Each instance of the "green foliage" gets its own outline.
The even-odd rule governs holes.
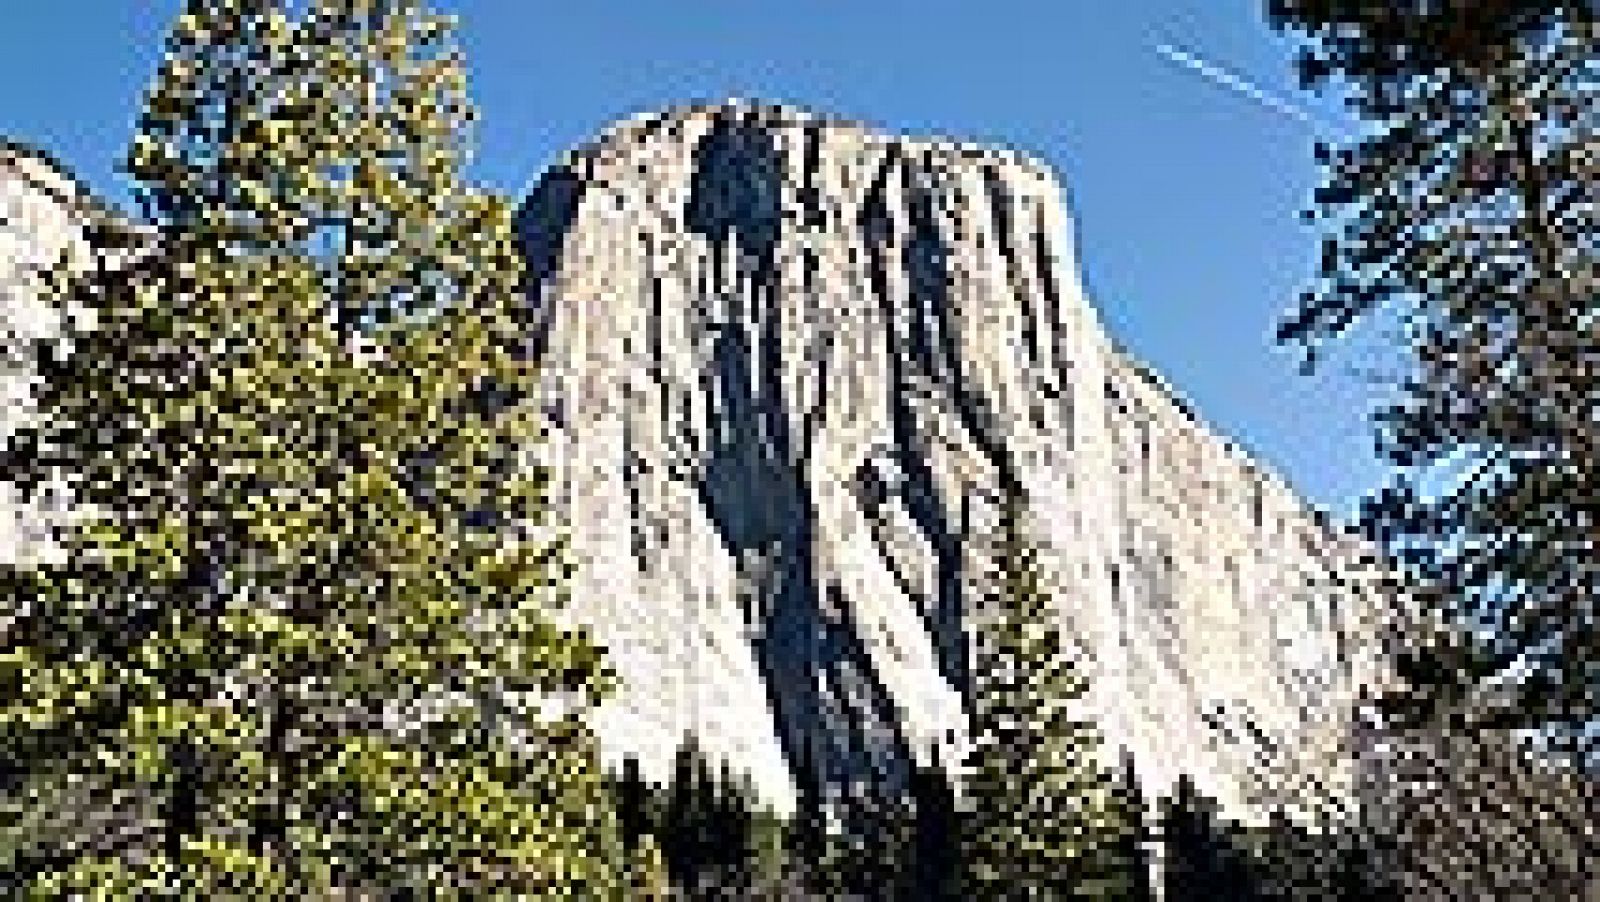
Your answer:
[[[1122,829],[1117,837],[1114,855],[1120,866],[1127,868],[1128,876],[1125,898],[1130,902],[1148,902],[1154,898],[1151,882],[1151,864],[1147,845],[1152,838],[1146,824],[1148,809],[1132,754],[1124,751],[1120,779],[1114,790],[1114,796]]]
[[[1217,803],[1198,791],[1187,775],[1179,781],[1174,796],[1162,799],[1161,832],[1165,851],[1164,898],[1177,902],[1214,900],[1325,900],[1329,902],[1372,902],[1402,898],[1396,887],[1383,881],[1373,854],[1376,840],[1353,829],[1337,826],[1327,817],[1314,826],[1294,821],[1278,810],[1264,826],[1246,827],[1223,816]]]
[[[190,897],[313,895],[339,890],[617,894],[627,869],[583,713],[610,685],[598,647],[549,620],[562,595],[562,546],[545,534],[542,478],[523,453],[537,433],[519,304],[520,264],[506,203],[461,182],[462,135],[470,116],[448,22],[413,3],[318,0],[291,16],[279,2],[192,0],[176,24],[128,162],[164,240],[130,272],[75,281],[64,294],[71,349],[46,361],[41,422],[14,443],[35,485],[55,475],[69,481],[77,513],[63,536],[65,560],[6,575],[8,623],[0,650],[0,752],[11,762],[0,829],[4,870],[33,875],[32,892],[53,896],[76,886],[133,898],[164,887]]]
[[[790,851],[789,882],[802,886],[812,894],[826,898],[842,895],[842,876],[839,868],[838,851],[828,825],[821,776],[809,743],[801,745],[799,756],[793,767],[796,790],[796,812],[785,830],[785,845]]]
[[[640,839],[638,846],[629,852],[628,865],[629,869],[628,898],[632,900],[666,900],[671,898],[671,887],[665,860],[655,837],[647,834]]]
[[[787,878],[790,856],[790,852],[786,845],[787,821],[763,805],[752,812],[751,831],[754,854],[752,862],[752,875],[754,887],[763,891],[771,892],[782,886]]]
[[[1165,898],[1175,900],[1237,899],[1242,900],[1262,899],[1261,875],[1254,866],[1260,859],[1253,855],[1241,830],[1222,816],[1216,803],[1198,792],[1186,774],[1179,781],[1174,796],[1164,800],[1161,829],[1166,851],[1164,872]]]
[[[912,826],[906,861],[901,870],[906,881],[905,898],[930,902],[963,899],[961,882],[963,877],[960,823],[953,783],[944,768],[935,747],[930,754],[928,765],[916,764],[911,778]]]
[[[786,877],[785,821],[759,803],[750,777],[736,775],[728,761],[715,770],[690,733],[676,753],[671,781],[664,789],[641,778],[636,759],[625,759],[619,772],[609,783],[625,845],[630,849],[648,849],[660,859],[655,878],[691,898],[713,898],[731,893],[740,898],[764,897],[775,892]]]
[[[1101,738],[1094,724],[1074,719],[1068,708],[1088,690],[1059,629],[1047,595],[1040,589],[1033,556],[1021,541],[1015,496],[1005,510],[1003,560],[1005,581],[998,608],[978,627],[972,747],[968,760],[962,847],[967,894],[971,899],[1086,896],[1123,899],[1132,892],[1136,866],[1117,854],[1129,829],[1128,812],[1113,790],[1114,779],[1101,762]]]
[[[1408,578],[1426,588],[1431,623],[1412,637],[1401,661],[1417,690],[1390,701],[1402,722],[1423,723],[1468,711],[1484,726],[1592,733],[1600,671],[1600,554],[1594,522],[1600,439],[1600,386],[1591,363],[1600,298],[1594,170],[1600,73],[1595,4],[1578,0],[1503,0],[1437,3],[1363,4],[1322,0],[1272,0],[1271,21],[1308,39],[1302,67],[1309,84],[1342,81],[1365,134],[1336,149],[1318,148],[1326,173],[1316,210],[1327,223],[1319,278],[1279,334],[1313,351],[1385,308],[1403,318],[1415,365],[1397,381],[1400,399],[1379,414],[1380,444],[1400,472],[1394,484],[1368,500],[1365,522],[1407,564]],[[1513,703],[1493,707],[1461,703],[1476,688],[1502,682]]]

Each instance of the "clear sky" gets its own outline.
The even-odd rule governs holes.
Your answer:
[[[1189,398],[1208,422],[1252,451],[1314,501],[1338,515],[1381,477],[1365,417],[1372,393],[1360,371],[1371,363],[1353,350],[1334,356],[1316,377],[1301,376],[1292,352],[1273,348],[1271,331],[1315,263],[1316,233],[1298,218],[1317,179],[1310,148],[1319,127],[1344,127],[1337,102],[1304,98],[1293,83],[1291,46],[1261,22],[1262,0],[871,0],[806,0],[802,2],[457,0],[438,4],[461,14],[481,117],[475,176],[518,195],[556,154],[619,117],[677,103],[735,96],[790,102],[895,129],[1002,143],[1039,155],[1061,172],[1077,220],[1079,249],[1090,293],[1112,333]],[[0,134],[47,149],[113,202],[126,200],[126,187],[113,170],[178,0],[6,0],[0,13]]]

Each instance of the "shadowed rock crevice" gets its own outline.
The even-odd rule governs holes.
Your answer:
[[[815,511],[803,478],[809,452],[805,436],[793,436],[784,380],[784,328],[776,267],[785,161],[770,134],[746,122],[723,117],[696,146],[684,223],[714,247],[713,266],[728,321],[706,323],[712,347],[708,376],[712,413],[712,438],[698,488],[706,511],[737,564],[746,619],[753,627],[751,644],[768,693],[780,742],[791,769],[810,759],[820,769],[825,794],[854,834],[870,832],[870,795],[854,784],[863,771],[883,775],[868,788],[899,794],[909,759],[892,702],[851,619],[848,601],[830,584],[825,597],[816,577]],[[722,271],[731,255],[740,265],[737,274]]]
[[[885,323],[885,358],[888,363],[892,460],[896,472],[892,490],[933,552],[935,563],[933,597],[918,597],[918,611],[932,640],[940,675],[969,702],[971,688],[967,638],[963,623],[962,568],[959,531],[951,525],[949,513],[953,499],[941,497],[930,462],[929,432],[913,407],[913,399],[936,388],[955,394],[960,364],[948,337],[948,251],[934,221],[932,191],[912,177],[895,149],[889,149],[863,205],[859,225],[868,247],[868,283]],[[910,234],[899,261],[893,260],[887,245],[896,231],[887,197],[889,179],[900,171],[910,198]],[[903,268],[909,285],[907,335],[904,340],[895,325],[901,318],[890,294],[889,268],[897,261]],[[890,484],[874,471],[880,489],[868,496],[877,501],[866,512],[871,521],[880,522],[880,506],[890,500]]]
[[[529,349],[535,360],[545,355],[555,312],[544,298],[544,289],[557,268],[566,240],[572,229],[586,188],[586,182],[568,166],[556,166],[541,178],[515,215],[514,229],[523,253],[530,323]]]

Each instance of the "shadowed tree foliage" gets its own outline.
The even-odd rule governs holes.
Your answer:
[[[1396,313],[1406,326],[1415,364],[1400,380],[1398,400],[1379,414],[1380,448],[1400,472],[1393,484],[1367,501],[1365,519],[1422,584],[1428,617],[1398,661],[1419,691],[1389,702],[1400,723],[1432,721],[1443,711],[1471,712],[1481,726],[1544,728],[1549,734],[1580,738],[1595,720],[1600,583],[1599,474],[1600,399],[1594,350],[1600,346],[1596,213],[1597,107],[1600,73],[1593,0],[1457,0],[1380,3],[1324,0],[1269,0],[1270,21],[1307,39],[1301,67],[1307,86],[1341,83],[1364,132],[1339,148],[1317,148],[1326,173],[1316,210],[1327,223],[1319,278],[1279,334],[1313,352],[1378,310]],[[1495,705],[1461,702],[1503,679]]]
[[[583,713],[609,686],[599,648],[547,617],[562,596],[561,543],[545,533],[542,478],[522,453],[537,432],[520,310],[521,269],[506,203],[461,182],[469,104],[449,22],[414,2],[191,0],[176,20],[127,163],[160,241],[131,274],[77,281],[61,290],[68,339],[45,358],[40,422],[19,435],[9,466],[37,487],[54,477],[68,482],[76,513],[62,533],[63,560],[5,575],[11,618],[0,641],[0,753],[6,761],[0,866],[43,896],[320,898],[336,892],[620,896],[627,868]]]
[[[839,891],[834,849],[828,829],[821,781],[809,743],[803,743],[794,770],[797,797],[795,814],[786,828],[785,844],[789,851],[786,881],[824,898],[835,894]]]
[[[660,827],[663,816],[664,799],[660,790],[641,776],[638,760],[631,755],[624,759],[619,775],[612,776],[609,784],[624,848],[633,866],[631,877],[633,898],[648,899],[666,899],[671,894],[667,863],[661,850]]]
[[[1233,869],[1254,898],[1274,900],[1324,900],[1328,902],[1378,902],[1405,897],[1372,854],[1379,839],[1352,825],[1337,825],[1326,814],[1314,826],[1298,822],[1281,811],[1273,811],[1266,826],[1246,829],[1235,825],[1224,828],[1225,841],[1213,844],[1225,858],[1231,854],[1242,866]]]
[[[715,849],[711,834],[715,793],[710,766],[693,735],[688,734],[675,755],[673,771],[660,826],[663,851],[672,883],[686,891],[693,891],[707,883]]]
[[[1094,724],[1074,719],[1068,708],[1088,690],[1039,582],[1033,555],[1021,539],[1018,502],[1013,492],[1002,519],[1004,586],[997,608],[977,628],[972,745],[965,770],[967,779],[961,823],[965,894],[970,898],[1125,898],[1134,891],[1134,864],[1119,856],[1129,826],[1126,809],[1113,788],[1117,778],[1101,763],[1101,738]]]
[[[904,898],[908,900],[961,900],[962,866],[957,802],[951,780],[939,757],[938,746],[929,752],[931,759],[927,765],[917,764],[911,774],[910,791],[912,810],[911,842],[908,848],[908,859],[903,869],[905,876]]]
[[[1147,846],[1151,839],[1146,823],[1148,809],[1133,757],[1124,749],[1119,784],[1116,789],[1121,821],[1125,828],[1118,838],[1117,857],[1129,870],[1129,883],[1126,898],[1130,902],[1146,902],[1154,898],[1151,883],[1151,864]]]
[[[1272,811],[1265,825],[1245,826],[1225,816],[1218,803],[1198,790],[1190,776],[1181,776],[1171,796],[1160,799],[1159,840],[1165,854],[1161,875],[1165,899],[1176,900],[1326,900],[1330,902],[1377,902],[1404,897],[1372,855],[1377,839],[1361,831],[1355,824],[1338,825],[1326,813],[1314,825],[1293,819],[1281,810]],[[1133,898],[1153,898],[1147,871]]]
[[[1369,101],[1382,101],[1376,113],[1404,103],[1405,80],[1421,76],[1454,76],[1496,65],[1503,52],[1561,20],[1576,22],[1593,21],[1597,9],[1591,0],[1397,0],[1385,4],[1360,0],[1267,0],[1267,14],[1274,27],[1297,30],[1315,40],[1301,55],[1299,66],[1304,82],[1315,85],[1334,77],[1354,79],[1363,94],[1354,98],[1365,112]]]
[[[870,834],[856,835],[843,831],[830,837],[832,880],[846,899],[893,898],[907,891],[911,874],[907,869],[913,846],[913,814],[908,794],[893,798],[881,798],[875,805],[875,829]]]
[[[782,821],[761,804],[750,776],[736,774],[727,760],[714,769],[692,734],[687,734],[675,757],[671,783],[645,807],[660,814],[649,825],[663,850],[671,883],[690,898],[765,897],[776,892],[786,880],[786,853]],[[633,803],[625,803],[622,808],[627,824]]]
[[[644,837],[656,833],[661,815],[659,809],[658,790],[642,777],[637,758],[628,755],[624,760],[619,774],[612,779],[611,788],[623,844],[631,850],[638,847]]]
[[[1260,875],[1237,828],[1223,818],[1215,802],[1199,793],[1189,776],[1180,777],[1173,797],[1163,800],[1162,832],[1166,850],[1164,874],[1165,899],[1180,902],[1224,899],[1245,901],[1266,898],[1261,886]]]

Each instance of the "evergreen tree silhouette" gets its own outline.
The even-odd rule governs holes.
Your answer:
[[[1164,877],[1165,897],[1169,902],[1210,902],[1221,899],[1246,901],[1264,897],[1244,851],[1239,847],[1235,833],[1219,814],[1215,802],[1199,793],[1188,774],[1179,779],[1174,797],[1166,803],[1163,820],[1163,835],[1166,844],[1167,860]]]
[[[789,849],[789,881],[809,893],[827,898],[838,885],[838,876],[830,859],[831,845],[827,829],[821,780],[809,742],[801,745],[794,770],[797,799],[796,814],[788,826],[785,846]]]
[[[777,816],[760,809],[754,783],[749,775],[736,773],[732,762],[724,759],[715,769],[693,736],[687,734],[675,757],[673,773],[654,835],[666,861],[670,881],[685,898],[747,898],[757,893],[757,885],[782,882],[784,863],[775,859],[789,843],[774,834],[778,827]],[[631,803],[626,799],[619,803],[625,824],[632,822]],[[757,833],[758,819],[763,833],[759,844]],[[755,879],[763,864],[762,880]]]
[[[1150,858],[1145,844],[1149,838],[1146,826],[1147,808],[1132,754],[1124,751],[1120,785],[1117,792],[1124,830],[1118,844],[1117,857],[1126,864],[1130,879],[1127,898],[1132,902],[1146,902],[1154,898],[1150,874]]]
[[[704,868],[704,854],[705,840],[702,819],[702,790],[700,777],[704,770],[696,739],[692,734],[686,734],[675,755],[673,772],[661,826],[661,847],[672,883],[682,889],[698,886]]]
[[[908,875],[906,900],[955,900],[961,898],[960,885],[961,871],[956,802],[952,785],[936,746],[931,749],[930,765],[914,767],[910,785],[913,824],[912,839],[908,851],[910,860],[904,869]]]
[[[655,833],[653,804],[654,788],[641,777],[637,758],[630,755],[624,759],[620,774],[614,781],[614,795],[623,842],[630,852],[638,848],[641,838],[647,833]]]
[[[724,759],[711,788],[711,815],[708,820],[709,856],[714,886],[719,890],[732,891],[741,896],[749,894],[755,859],[752,809],[755,803],[753,792],[748,791],[748,785],[735,776],[730,762]]]

